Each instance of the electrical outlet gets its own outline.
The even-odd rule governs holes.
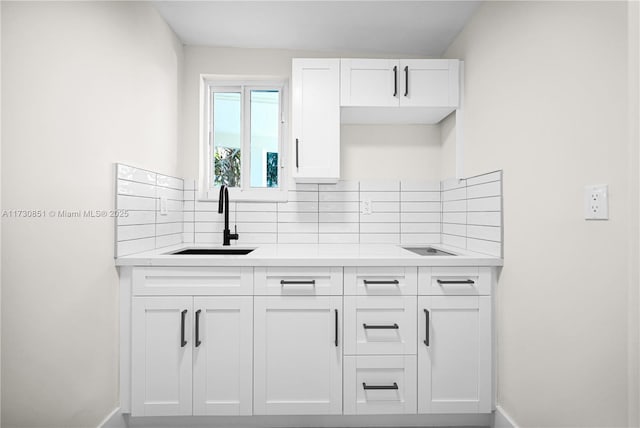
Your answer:
[[[168,215],[168,200],[166,196],[162,196],[159,198],[160,208],[160,215]]]
[[[585,219],[590,220],[608,220],[608,185],[589,185],[585,187],[585,194],[584,198],[585,202]]]
[[[372,204],[371,200],[370,200],[366,199],[368,200],[363,200],[361,206],[361,213],[364,215],[368,215],[372,214]]]

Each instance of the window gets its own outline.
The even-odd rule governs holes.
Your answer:
[[[203,108],[203,141],[201,153],[201,163],[204,174],[201,174],[201,195],[207,199],[217,199],[220,185],[224,184],[228,186],[234,200],[286,200],[286,183],[283,164],[283,146],[286,128],[284,119],[286,82],[254,78],[250,80],[213,79],[203,78],[204,103]]]

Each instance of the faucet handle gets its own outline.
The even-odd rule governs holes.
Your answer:
[[[234,240],[238,240],[239,238],[239,236],[237,232],[237,225],[234,225],[234,233],[232,234],[230,234],[230,239]]]

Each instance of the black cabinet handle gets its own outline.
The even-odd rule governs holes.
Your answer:
[[[367,285],[381,285],[385,284],[390,285],[398,285],[400,281],[396,280],[363,280],[364,284]]]
[[[187,342],[185,339],[185,323],[187,311],[186,309],[181,312],[181,347],[182,347],[186,346]]]
[[[338,332],[339,328],[338,321],[338,309],[333,310],[335,311],[335,317],[335,345],[337,348],[339,344],[338,339]]]
[[[393,96],[396,97],[397,95],[397,75],[398,67],[396,66],[395,65],[393,69],[394,75],[394,91]]]
[[[363,325],[364,329],[399,329],[399,327],[397,323],[395,323],[392,325],[367,325],[365,322]]]
[[[195,347],[199,347],[202,342],[200,341],[199,332],[199,321],[201,310],[197,310],[196,312],[195,331]]]
[[[364,391],[365,390],[397,390],[399,389],[397,383],[395,382],[391,385],[368,385],[364,382],[362,383]]]
[[[428,310],[424,308],[425,318],[425,329],[426,333],[425,335],[425,339],[423,342],[428,348],[429,346],[429,331],[430,325],[429,327],[430,319],[430,315]]]
[[[315,285],[315,280],[281,280],[280,283],[282,285]]]
[[[299,168],[299,140],[300,139],[296,138],[296,151],[295,156],[296,164],[296,168]]]
[[[408,95],[409,76],[408,66],[405,66],[404,70],[405,74],[405,91],[404,96],[407,97]]]
[[[464,280],[443,280],[437,279],[437,283],[441,285],[452,284],[467,284],[471,285],[476,283],[472,280],[470,279]]]

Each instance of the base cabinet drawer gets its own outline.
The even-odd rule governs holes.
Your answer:
[[[293,296],[298,295],[302,296],[327,295],[342,295],[343,291],[343,273],[341,267],[255,267],[254,271],[255,279],[255,295],[289,295]]]
[[[491,268],[485,267],[420,267],[418,270],[418,295],[491,295],[492,273]]]
[[[344,267],[344,281],[345,295],[417,295],[417,267]]]
[[[133,295],[253,295],[253,267],[140,267],[133,270]]]
[[[379,414],[415,414],[417,410],[416,383],[416,370],[417,364],[415,355],[406,355],[402,356],[346,356],[344,362],[344,415]]]
[[[345,355],[371,355],[375,354],[390,355],[415,354],[416,350],[416,330],[417,326],[416,313],[417,296],[346,296],[344,300],[345,320],[344,328],[345,348]]]

